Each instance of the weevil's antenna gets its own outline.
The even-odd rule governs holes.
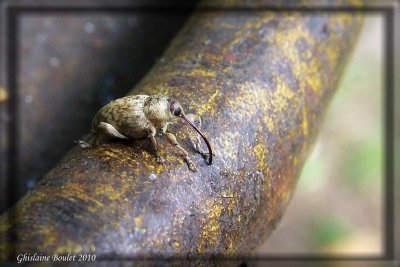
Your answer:
[[[193,128],[198,132],[205,142],[208,148],[209,152],[209,160],[208,165],[211,165],[212,163],[212,157],[213,155],[210,143],[209,142],[205,136],[198,127],[194,124],[187,118],[185,114],[181,113],[180,116]]]

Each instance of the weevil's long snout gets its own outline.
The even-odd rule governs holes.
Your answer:
[[[181,114],[181,117],[193,128],[198,132],[205,142],[208,148],[209,152],[209,160],[208,165],[211,165],[212,163],[213,155],[210,143],[209,142],[205,136],[198,127],[194,124],[187,118],[185,114]]]

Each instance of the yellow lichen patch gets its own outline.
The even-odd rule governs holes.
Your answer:
[[[220,63],[223,59],[222,55],[209,53],[210,54],[207,54],[203,55],[203,58],[207,61],[211,63]]]
[[[263,174],[266,179],[262,180],[263,187],[266,189],[270,187],[271,183],[271,170],[269,166],[267,164],[264,169],[262,171]]]
[[[213,102],[214,101],[216,97],[220,92],[220,91],[218,88],[214,93],[214,94],[210,96],[210,99],[209,103],[210,101]]]
[[[134,218],[134,227],[135,231],[140,231],[141,229],[142,224],[143,220],[143,217],[145,216],[141,215]]]
[[[144,167],[152,172],[150,173],[159,174],[164,170],[165,170],[165,166],[164,164],[160,164],[155,161],[155,155],[146,151],[143,151],[142,156],[142,163],[146,166]],[[160,146],[160,151],[161,155],[165,158],[166,156],[168,161],[169,160],[171,156],[171,155],[163,153],[165,152],[164,150],[168,148],[165,146]]]
[[[314,39],[303,26],[299,24],[298,26],[292,28],[288,31],[277,32],[275,40],[276,46],[280,48],[280,52],[285,59],[289,60],[290,64],[295,75],[299,77],[302,76],[301,72],[300,64],[300,60],[299,53],[302,53],[296,47],[295,45],[298,40],[302,39],[306,40],[311,44],[315,43]]]
[[[220,235],[220,218],[221,214],[224,209],[224,205],[215,202],[215,200],[211,199],[207,199],[205,206],[211,207],[207,215],[207,220],[203,224],[203,230],[200,235],[200,243],[198,247],[198,253],[202,253],[205,251],[209,244],[216,244]]]
[[[313,92],[317,94],[320,90],[322,84],[320,71],[320,67],[315,64],[310,64],[309,67],[307,74],[305,77],[305,82],[309,85]]]
[[[263,169],[265,165],[266,161],[266,156],[267,150],[266,152],[265,144],[261,142],[259,142],[254,148],[253,150],[256,158],[257,160],[257,165],[258,169]]]
[[[215,114],[219,111],[217,105],[215,104],[217,99],[217,97],[220,93],[220,89],[218,88],[216,88],[214,93],[210,96],[208,102],[200,106],[197,107],[196,112],[199,116],[203,115],[205,112],[209,112],[210,114],[210,116],[215,116]]]
[[[300,89],[303,90],[306,85],[311,86],[311,89],[316,93],[320,90],[322,82],[321,79],[321,66],[319,60],[310,56],[310,51],[306,51],[308,55],[301,51],[294,45],[297,40],[303,39],[310,45],[314,45],[315,39],[308,30],[307,30],[304,25],[300,25],[293,28],[288,32],[277,32],[275,40],[277,47],[281,47],[280,52],[283,58],[287,59],[289,62],[294,76],[300,78],[299,80]],[[329,58],[334,61],[337,59],[337,53],[333,50],[327,53]],[[308,58],[308,61],[301,61],[302,56],[304,58]],[[277,83],[282,85],[282,80]]]
[[[303,134],[304,136],[308,136],[308,126],[309,128],[307,114],[308,113],[306,107],[307,106],[304,106],[303,111],[303,119],[302,124]]]
[[[328,57],[329,62],[336,62],[337,60],[338,55],[338,51],[337,48],[333,47],[329,47],[329,45],[326,49],[326,53]]]
[[[238,198],[237,193],[231,194],[231,197],[229,198],[229,202],[227,207],[226,208],[226,212],[230,215],[232,215],[234,208],[235,210],[236,204],[236,199]]]
[[[291,103],[291,102],[296,96],[294,92],[290,89],[286,83],[283,80],[279,82],[277,87],[272,96],[271,103],[272,108],[275,114],[276,113],[284,113],[287,109],[292,108]]]
[[[55,251],[53,252],[56,254],[62,254],[75,253],[79,253],[83,251],[83,246],[69,239],[68,238],[65,245],[58,244],[58,245]]]
[[[35,199],[37,201],[44,200],[42,199],[47,199],[49,194],[50,194],[49,190],[50,191],[53,189],[51,188],[43,188],[43,190],[39,191],[34,191]]]
[[[46,238],[44,240],[47,242],[41,245],[43,245],[43,248],[50,246],[59,242],[59,234],[54,228],[38,226],[40,234],[46,236]]]
[[[108,190],[110,191],[104,190],[105,185],[97,184],[95,193],[96,197],[90,196],[92,195],[87,194],[85,187],[80,184],[76,183],[71,183],[63,185],[61,188],[51,188],[50,190],[55,192],[49,192],[49,190],[45,191],[41,191],[44,192],[46,196],[52,195],[56,194],[56,191],[60,191],[62,192],[57,194],[62,195],[62,198],[67,199],[74,202],[78,200],[85,201],[89,203],[93,203],[92,205],[88,205],[88,210],[91,212],[95,212],[104,207],[103,203],[97,199],[97,195],[102,194],[106,191],[109,198],[111,195],[113,199],[118,198],[121,193],[119,192]],[[35,201],[39,201],[40,199],[35,199]],[[109,187],[111,185],[106,185]]]
[[[204,77],[211,78],[215,77],[215,72],[208,69],[202,68],[195,68],[187,74],[190,77],[197,77],[195,78]]]
[[[109,157],[114,158],[120,159],[118,158],[120,158],[120,154],[119,156],[118,154],[113,152],[114,151],[109,150],[105,150],[103,153]]]
[[[164,83],[165,84],[162,84],[155,89],[152,88],[154,92],[150,93],[147,92],[147,94],[156,94],[160,95],[169,96],[171,95],[171,87]],[[170,75],[171,77],[175,77],[176,75],[176,74],[174,75]],[[167,75],[168,74],[164,75],[167,76]]]
[[[120,175],[121,178],[126,178],[127,176],[127,172],[126,171],[122,171]]]
[[[98,184],[96,187],[96,195],[104,195],[108,197],[108,198],[112,200],[119,199],[120,197],[120,196],[124,193],[119,190],[118,191],[114,189],[114,187],[108,184]],[[103,204],[101,202],[95,201],[99,204],[97,205],[103,206]]]
[[[263,122],[267,125],[269,131],[273,132],[275,128],[275,122],[272,117],[268,116],[263,116],[262,118]]]

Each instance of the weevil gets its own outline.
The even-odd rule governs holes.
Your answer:
[[[179,149],[188,165],[189,169],[196,172],[196,166],[190,159],[186,150],[178,143],[174,134],[168,132],[168,126],[173,123],[180,117],[193,128],[198,134],[196,141],[193,143],[197,151],[205,157],[209,156],[208,165],[212,165],[212,159],[213,155],[210,143],[200,129],[201,120],[199,116],[192,114],[186,114],[180,104],[174,99],[164,96],[154,95],[150,96],[146,95],[134,95],[120,98],[113,101],[101,108],[95,116],[92,122],[92,131],[95,135],[91,145],[81,140],[80,142],[83,147],[99,144],[107,139],[114,138],[132,140],[144,138],[150,138],[155,150],[155,154],[158,162],[163,164],[164,160],[158,151],[158,145],[155,138],[158,129],[165,136],[168,142]],[[208,154],[201,149],[200,136],[202,137],[208,148]],[[199,127],[195,125],[196,121]]]

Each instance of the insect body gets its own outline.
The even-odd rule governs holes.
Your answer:
[[[186,150],[180,146],[175,137],[172,133],[167,132],[168,126],[180,117],[197,131],[198,134],[204,139],[209,151],[209,165],[212,165],[212,149],[207,139],[200,130],[189,118],[195,119],[198,116],[191,114],[186,115],[179,103],[169,97],[161,96],[136,95],[134,96],[127,96],[113,101],[99,110],[92,121],[92,129],[96,134],[92,144],[97,145],[104,139],[112,138],[129,139],[129,140],[149,137],[155,149],[158,162],[162,163],[164,160],[159,153],[155,136],[158,129],[166,136],[168,141],[179,149],[188,165],[191,170],[195,171],[196,167],[190,159]],[[207,154],[200,149],[200,140],[199,137],[195,146],[198,151],[203,155]]]

